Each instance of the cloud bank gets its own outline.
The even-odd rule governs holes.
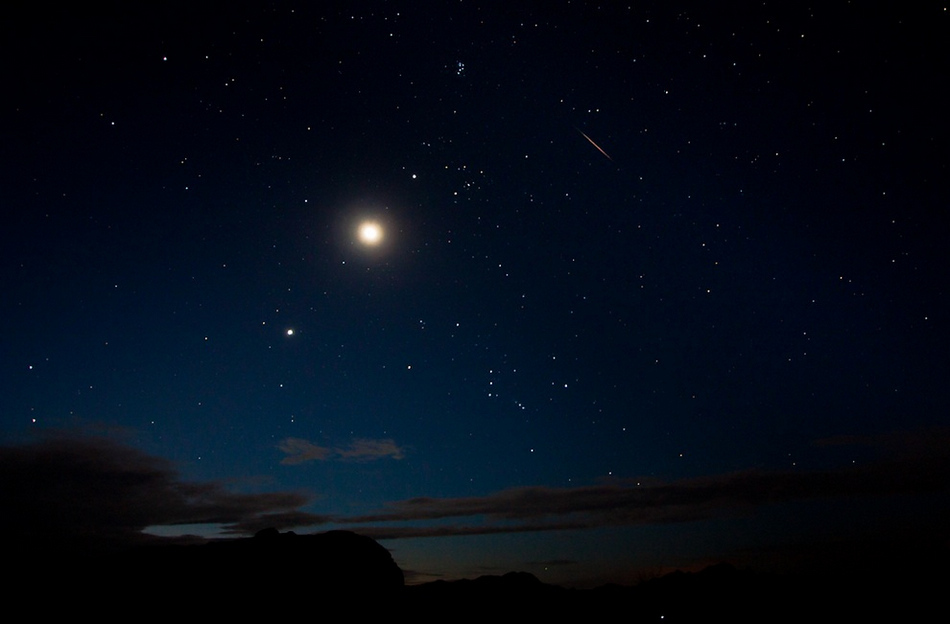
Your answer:
[[[197,483],[183,481],[168,461],[105,439],[81,438],[52,438],[22,446],[0,448],[0,526],[7,535],[16,535],[25,540],[48,540],[51,536],[76,545],[86,541],[133,541],[141,538],[145,527],[161,525],[221,524],[227,532],[241,532],[251,527],[321,524],[326,518],[299,510],[311,500],[302,494],[290,492],[243,494],[230,492],[218,483]]]
[[[350,523],[385,525],[357,529],[381,538],[416,537],[595,528],[599,527],[679,523],[748,514],[763,506],[809,500],[833,500],[913,494],[950,492],[950,437],[944,431],[921,436],[896,435],[873,438],[842,438],[818,442],[822,446],[849,444],[878,447],[887,451],[888,458],[835,469],[810,471],[777,471],[751,470],[645,485],[633,481],[569,488],[535,486],[512,488],[476,497],[444,498],[419,497],[390,503],[377,513],[349,518]],[[462,520],[468,524],[445,525],[442,520]],[[410,527],[384,526],[399,522],[414,523]]]
[[[314,514],[304,510],[312,498],[296,492],[235,493],[216,482],[199,483],[183,481],[168,461],[105,439],[51,438],[23,446],[0,447],[0,529],[27,540],[58,536],[64,541],[141,539],[146,526],[217,525],[230,534],[249,534],[263,528],[297,529],[333,523],[336,528],[348,528],[378,539],[387,539],[591,529],[601,527],[678,523],[750,514],[765,506],[788,502],[935,493],[945,498],[950,489],[950,434],[932,431],[925,436],[826,440],[823,445],[857,444],[885,449],[887,458],[837,469],[806,471],[752,470],[649,484],[626,481],[569,488],[538,486],[510,488],[481,496],[448,498],[420,497],[386,503],[377,512],[356,516]],[[356,440],[349,448],[323,448],[295,437],[281,442],[285,465],[328,460],[360,461],[403,456],[402,450],[390,440]]]

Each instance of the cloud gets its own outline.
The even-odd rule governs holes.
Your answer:
[[[403,449],[397,446],[393,440],[389,439],[355,439],[352,445],[347,449],[342,449],[338,451],[341,458],[362,461],[372,460],[386,457],[390,457],[394,459],[404,459]]]
[[[802,471],[774,471],[752,470],[646,485],[628,482],[567,488],[537,486],[512,488],[477,497],[445,498],[420,497],[389,503],[378,513],[349,518],[350,523],[423,522],[470,518],[479,520],[475,525],[395,527],[366,527],[367,531],[383,538],[437,536],[591,528],[609,526],[677,523],[749,513],[759,507],[786,502],[950,491],[950,437],[944,436],[939,444],[930,437],[926,446],[909,437],[896,447],[879,444],[880,440],[864,441],[878,447],[892,447],[892,458],[830,470]],[[917,453],[900,452],[909,447],[917,449]],[[861,442],[849,439],[848,444]]]
[[[354,439],[351,445],[346,448],[331,448],[318,446],[307,440],[299,438],[286,438],[279,443],[277,448],[287,455],[280,463],[284,465],[295,465],[313,461],[322,461],[337,460],[365,462],[389,457],[398,460],[404,458],[404,450],[391,439],[372,439],[360,438]]]
[[[103,438],[49,438],[32,444],[0,448],[0,530],[27,540],[60,536],[63,541],[142,539],[143,528],[159,526],[216,525],[229,534],[248,534],[267,527],[284,529],[332,524],[379,539],[415,538],[593,529],[601,527],[676,523],[749,514],[764,506],[787,502],[924,493],[950,493],[950,434],[930,431],[926,437],[848,438],[821,441],[824,446],[858,445],[887,451],[885,458],[835,469],[807,471],[750,470],[666,482],[624,481],[569,488],[538,486],[510,488],[481,496],[448,498],[419,497],[386,503],[377,512],[358,516],[328,516],[301,511],[311,499],[297,492],[236,493],[215,482],[190,482],[182,480],[168,461]],[[279,445],[289,465],[311,461],[367,461],[387,457],[402,459],[404,451],[391,440],[356,439],[347,448],[325,448],[297,438],[288,438]]]
[[[278,443],[278,449],[288,455],[280,463],[286,465],[294,465],[304,463],[311,461],[324,461],[330,459],[332,454],[332,450],[328,448],[318,446],[306,440],[298,438],[287,438]]]
[[[272,526],[322,523],[326,518],[298,510],[311,500],[302,494],[291,492],[244,494],[228,491],[219,483],[182,481],[168,461],[105,439],[60,437],[14,447],[0,447],[0,505],[0,528],[8,535],[16,535],[26,540],[46,540],[54,537],[73,544],[107,541],[119,542],[140,539],[145,527],[202,524],[223,525],[225,532],[239,532],[244,528],[264,524]]]
[[[449,537],[542,532],[564,530],[578,530],[592,528],[587,523],[577,522],[547,522],[535,524],[525,523],[510,525],[475,524],[469,525],[433,525],[411,526],[367,526],[351,527],[352,530],[377,540],[384,540],[414,538]],[[337,518],[337,522],[345,522],[346,518]],[[351,523],[358,521],[350,519]]]
[[[295,510],[288,510],[271,513],[264,513],[248,516],[239,521],[232,522],[225,528],[224,533],[243,535],[253,534],[265,528],[288,529],[299,527],[306,527],[325,524],[331,521],[332,517]]]

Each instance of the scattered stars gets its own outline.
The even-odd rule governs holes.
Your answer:
[[[148,443],[200,474],[273,474],[275,491],[329,475],[327,494],[313,510],[344,519],[349,510],[378,511],[407,498],[486,496],[512,488],[593,488],[601,480],[650,488],[648,479],[715,478],[720,469],[782,469],[809,464],[785,447],[834,434],[857,437],[893,423],[931,424],[942,415],[946,294],[941,215],[943,164],[931,156],[941,143],[946,101],[929,56],[886,43],[880,51],[854,36],[886,28],[821,30],[825,11],[798,13],[770,4],[730,22],[703,10],[650,10],[573,2],[554,12],[541,4],[512,16],[488,6],[448,3],[436,15],[398,14],[389,4],[308,14],[241,8],[234,24],[192,42],[172,32],[137,65],[110,48],[119,65],[101,62],[85,29],[63,30],[74,66],[30,73],[30,55],[17,94],[40,86],[39,97],[14,101],[9,165],[19,184],[0,189],[2,204],[18,207],[5,232],[4,297],[7,427],[10,437],[77,421],[148,430]],[[285,465],[274,446],[291,432],[307,460]],[[443,523],[489,527],[494,515]]]

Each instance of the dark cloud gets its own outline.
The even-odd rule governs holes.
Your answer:
[[[237,532],[244,528],[294,523],[319,524],[324,518],[298,511],[310,500],[302,494],[289,492],[250,494],[232,493],[217,483],[183,482],[168,461],[106,439],[54,437],[26,445],[0,448],[0,509],[0,525],[7,534],[43,540],[53,536],[65,542],[78,543],[104,540],[121,542],[141,538],[143,529],[150,526],[208,524],[224,525],[226,531]]]
[[[684,522],[751,513],[759,507],[783,502],[924,493],[946,493],[950,482],[950,435],[930,433],[925,444],[917,437],[866,440],[855,439],[826,441],[822,444],[856,444],[888,450],[888,458],[829,470],[772,472],[753,470],[668,482],[620,482],[571,488],[517,487],[477,497],[445,498],[420,497],[390,503],[377,513],[351,517],[331,517],[301,511],[311,499],[295,492],[244,494],[228,491],[221,483],[184,482],[169,462],[104,438],[51,438],[21,446],[0,447],[0,527],[8,534],[40,539],[53,536],[72,541],[95,540],[129,541],[141,537],[146,526],[219,525],[228,534],[249,534],[266,527],[288,529],[333,523],[338,527],[348,527],[376,539],[435,537],[589,529],[600,527]],[[346,453],[334,451],[339,458],[396,457],[389,440],[354,443]]]
[[[275,528],[281,530],[325,524],[333,519],[329,516],[310,513],[297,510],[253,515],[239,521],[229,523],[223,532],[227,534],[247,535],[252,534],[266,528]]]
[[[831,470],[774,472],[753,470],[647,485],[620,483],[571,488],[535,487],[512,488],[480,497],[448,498],[415,498],[392,503],[379,513],[349,519],[354,523],[372,523],[434,521],[456,518],[484,518],[489,522],[483,526],[439,526],[390,529],[375,527],[369,530],[386,537],[415,537],[588,528],[608,526],[685,522],[746,513],[760,506],[786,502],[820,499],[834,499],[948,491],[950,487],[950,448],[946,435],[939,444],[931,433],[926,444],[919,443],[918,437],[904,439],[891,458]],[[876,439],[873,444],[893,449],[895,445],[882,445]],[[908,447],[919,449],[917,453],[904,452]]]
[[[530,561],[526,562],[530,565],[547,566],[555,567],[553,566],[568,566],[577,565],[578,561],[574,560],[564,559],[551,559],[553,560]]]
[[[404,526],[368,526],[350,527],[355,531],[378,540],[414,538],[469,536],[517,533],[524,533],[563,530],[573,530],[591,528],[589,524],[582,522],[547,522],[538,524],[523,523],[508,525],[429,525],[408,527]],[[340,523],[345,519],[338,519]]]

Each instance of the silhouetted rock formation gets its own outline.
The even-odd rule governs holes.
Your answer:
[[[710,622],[790,624],[799,622],[832,623],[861,621],[904,622],[907,614],[922,616],[936,606],[940,592],[935,590],[918,591],[928,586],[915,583],[913,587],[892,582],[869,582],[868,577],[842,578],[822,576],[764,575],[737,569],[728,564],[718,564],[695,573],[678,571],[633,586],[609,585],[587,590],[572,590],[544,584],[529,574],[521,573],[477,578],[473,580],[439,581],[405,588],[407,612],[417,615],[424,621],[435,621],[436,617],[463,614],[470,618],[519,619],[566,621],[608,621],[618,619],[629,622],[699,623]]]
[[[387,550],[371,538],[347,531],[332,531],[320,534],[300,535],[290,532],[281,534],[272,529],[259,532],[254,538],[214,541],[193,550],[190,556],[203,568],[202,574],[210,573],[236,586],[243,585],[253,590],[270,589],[283,591],[296,589],[328,592],[357,589],[369,593],[392,593],[402,589],[404,583],[403,574]]]
[[[45,549],[32,542],[17,549],[15,536],[7,535],[7,553],[17,551],[21,557],[6,559],[10,600],[43,616],[90,615],[106,620],[182,618],[263,618],[331,615],[366,619],[378,615],[428,621],[490,618],[494,620],[531,619],[595,621],[621,618],[630,622],[837,622],[850,621],[905,622],[909,614],[924,615],[937,606],[947,576],[940,568],[903,569],[892,566],[871,566],[861,574],[826,573],[794,575],[760,575],[722,563],[695,573],[679,571],[629,587],[610,585],[588,590],[574,590],[546,584],[527,572],[405,586],[402,572],[386,549],[370,538],[343,530],[305,536],[265,529],[252,538],[220,540],[190,545],[149,545],[123,551],[97,546],[63,548],[63,540],[50,540]]]
[[[251,607],[267,607],[284,600],[332,600],[343,595],[371,600],[394,600],[404,585],[403,574],[386,549],[370,538],[347,531],[333,531],[321,534],[303,535],[266,530],[251,538],[213,541],[201,546],[155,549],[144,549],[132,555],[132,565],[139,567],[140,573],[154,584],[196,589],[201,593],[213,588],[217,594],[235,599],[242,605],[238,611]]]
[[[96,553],[84,550],[81,557],[72,552],[62,559],[48,550],[38,553],[29,566],[28,581],[17,585],[21,599],[45,606],[51,614],[91,612],[112,617],[120,615],[161,617],[236,616],[254,617],[278,614],[285,605],[292,605],[296,613],[300,606],[359,605],[362,610],[384,606],[392,608],[400,598],[404,583],[403,573],[386,549],[370,538],[343,530],[305,536],[266,529],[252,538],[217,540],[195,545],[145,545],[121,552]]]
[[[406,588],[404,603],[410,613],[424,613],[430,616],[455,614],[463,614],[467,617],[487,617],[504,620],[511,618],[534,617],[541,615],[557,615],[562,617],[575,607],[575,591],[543,583],[530,573],[522,572],[510,572],[502,576],[487,575],[476,578],[453,581],[436,581]]]

